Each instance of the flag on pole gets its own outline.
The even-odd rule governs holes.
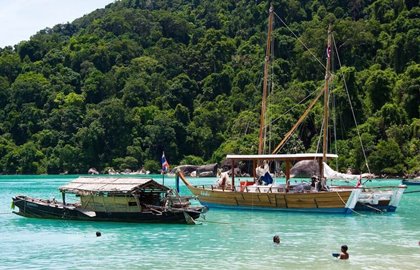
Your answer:
[[[166,159],[165,156],[164,152],[163,152],[161,160],[162,168],[162,172],[167,172],[169,169],[169,164]]]

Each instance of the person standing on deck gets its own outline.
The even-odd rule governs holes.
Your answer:
[[[257,166],[256,171],[256,176],[257,180],[261,178],[265,173],[265,170],[263,165],[259,165],[261,166]]]
[[[265,184],[272,184],[273,182],[273,180],[270,174],[269,170],[269,166],[268,162],[264,160],[264,164],[257,167],[256,170],[256,174],[257,182],[258,184],[262,184],[263,181],[264,183]]]
[[[229,177],[228,171],[224,172],[219,171],[218,173],[219,179],[217,181],[217,186],[222,188],[226,188],[231,187],[231,181]]]

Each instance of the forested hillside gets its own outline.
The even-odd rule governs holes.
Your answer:
[[[0,49],[0,172],[5,174],[54,173],[86,173],[89,167],[124,169],[136,169],[144,165],[149,169],[157,171],[162,150],[171,164],[220,162],[226,153],[257,154],[259,120],[269,1],[233,0],[120,0],[72,22],[41,30],[28,41]],[[337,142],[331,144],[331,150],[338,149],[340,170],[352,169],[367,171],[341,74],[345,76],[371,172],[396,174],[420,172],[420,9],[418,0],[273,0],[275,12],[316,56],[324,62],[328,24],[332,24],[342,68],[335,59],[334,94]],[[274,122],[269,145],[276,146],[311,101],[299,102],[323,85],[325,70],[276,16],[275,20],[272,76],[274,88],[269,98],[269,112]],[[321,121],[322,102],[320,101],[281,153],[291,153],[316,150]]]

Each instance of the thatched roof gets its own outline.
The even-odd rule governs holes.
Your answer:
[[[59,188],[61,192],[65,192],[79,194],[94,193],[98,193],[102,192],[107,193],[122,194],[126,194],[133,193],[138,190],[148,189],[150,190],[165,191],[169,190],[169,188],[160,184],[152,179],[140,178],[116,177],[79,177],[73,181]]]

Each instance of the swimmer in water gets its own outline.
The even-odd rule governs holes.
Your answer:
[[[276,236],[273,236],[273,243],[277,244],[278,246],[280,243],[280,237],[278,235],[274,235]]]
[[[348,249],[347,245],[342,245],[341,248],[341,252],[339,257],[339,259],[344,260],[350,259],[349,258],[349,254],[347,252]]]

